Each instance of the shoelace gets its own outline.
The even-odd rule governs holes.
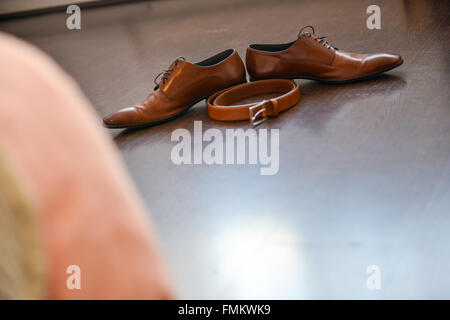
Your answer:
[[[173,66],[173,67],[163,71],[158,74],[154,79],[154,83],[155,85],[154,90],[158,89],[160,84],[162,83],[163,84],[167,81],[170,75],[174,70],[180,60],[186,61],[187,60],[183,57],[179,57],[170,65]],[[162,78],[159,80],[160,76]]]
[[[299,38],[304,35],[309,35],[307,36],[315,35],[315,32],[314,27],[309,25],[304,27],[299,31],[298,35],[298,39]],[[335,47],[328,43],[325,39],[328,36],[317,37],[315,36],[314,39],[320,43],[328,49],[332,49],[337,50],[339,49]],[[313,33],[306,31],[307,32],[302,32],[306,29],[307,29],[310,28],[312,32]]]

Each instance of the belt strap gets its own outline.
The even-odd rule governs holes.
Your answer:
[[[215,120],[226,121],[250,120],[251,125],[257,125],[272,117],[276,116],[281,112],[288,109],[297,104],[300,99],[300,91],[299,87],[294,81],[281,79],[271,79],[267,80],[262,80],[238,85],[225,89],[214,94],[208,99],[207,103],[209,116]],[[274,94],[272,93],[281,94],[275,98],[244,104],[235,104],[237,101],[250,98],[254,96],[268,94]]]

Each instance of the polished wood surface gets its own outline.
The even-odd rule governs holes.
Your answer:
[[[246,122],[224,123],[209,119],[203,101],[182,117],[162,125],[138,131],[110,131],[155,223],[179,298],[450,298],[450,231],[450,188],[449,5],[448,1],[402,0],[376,1],[381,9],[381,30],[366,29],[367,8],[374,1],[304,1],[204,0],[182,1],[169,0],[120,5],[82,11],[82,31],[68,31],[65,26],[66,15],[58,14],[0,22],[0,29],[14,34],[45,50],[76,80],[101,116],[144,98],[153,87],[153,78],[179,55],[194,63],[227,48],[236,48],[243,59],[248,43],[272,43],[293,41],[302,25],[314,25],[319,35],[327,35],[330,43],[346,51],[365,52],[389,51],[401,54],[406,62],[402,66],[376,79],[347,85],[325,85],[312,81],[300,80],[302,99],[297,106],[258,127],[280,129],[280,170],[275,176],[260,176],[258,165],[174,165],[169,157],[174,144],[170,138],[173,130],[184,127],[193,133],[193,120],[203,120],[203,129],[250,128]],[[381,290],[369,290],[366,285],[369,265],[378,265],[381,271]]]

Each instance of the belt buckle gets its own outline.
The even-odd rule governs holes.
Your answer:
[[[252,126],[256,126],[262,123],[268,119],[268,117],[267,116],[262,118],[262,119],[257,120],[257,117],[262,113],[267,110],[266,108],[262,108],[254,114],[253,114],[255,109],[259,107],[263,106],[270,100],[264,100],[251,107],[249,107],[250,123]]]

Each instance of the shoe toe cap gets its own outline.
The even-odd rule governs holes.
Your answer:
[[[380,53],[378,54],[374,54],[367,57],[364,64],[365,70],[368,74],[386,71],[401,64],[403,60],[400,55],[396,54],[384,53]]]
[[[103,118],[103,122],[106,127],[111,128],[117,128],[124,127],[137,124],[136,113],[136,109],[133,107],[127,107],[115,112],[114,112]]]

